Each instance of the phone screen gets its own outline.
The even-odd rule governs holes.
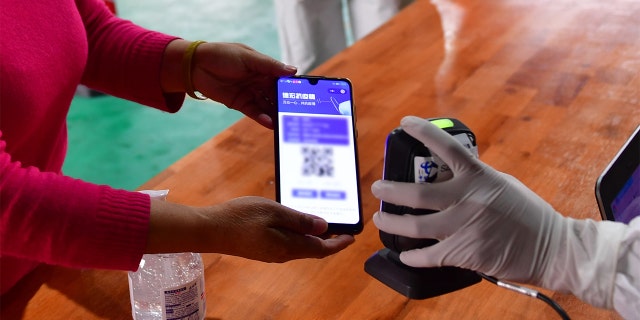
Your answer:
[[[362,218],[354,115],[351,82],[346,79],[298,76],[280,78],[277,83],[278,109],[275,143],[276,147],[276,198],[281,204],[300,211],[321,217],[329,222],[329,233],[359,233],[362,229]]]
[[[630,224],[631,220],[640,214],[640,165],[633,172],[633,173],[626,182],[613,200],[611,207],[614,219],[616,221],[622,222],[626,224]]]

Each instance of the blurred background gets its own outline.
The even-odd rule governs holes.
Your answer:
[[[106,95],[91,97],[79,94],[74,98],[68,118],[69,134],[69,147],[67,159],[63,168],[66,175],[101,184],[107,184],[117,188],[134,189],[189,152],[239,119],[242,114],[211,101],[197,101],[187,97],[181,110],[175,114],[170,114]],[[279,58],[278,38],[272,0],[115,0],[116,15],[148,28],[192,40],[239,42],[246,44],[268,55]]]

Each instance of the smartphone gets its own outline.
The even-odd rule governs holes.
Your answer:
[[[627,224],[634,218],[640,214],[640,124],[631,135],[596,181],[595,190],[596,199],[600,209],[601,215],[604,220],[618,221]]]
[[[348,79],[311,76],[280,77],[277,81],[277,113],[274,138],[276,170],[276,200],[286,206],[302,212],[322,217],[329,223],[329,234],[356,234],[361,232],[363,228],[354,106],[352,94],[352,84]]]

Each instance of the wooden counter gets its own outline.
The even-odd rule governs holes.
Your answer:
[[[481,159],[500,170],[516,176],[564,214],[578,218],[600,219],[594,195],[595,179],[640,121],[640,2],[632,0],[539,0],[466,0],[451,2],[418,0],[384,26],[316,69],[313,74],[351,78],[353,83],[358,122],[365,228],[352,246],[337,255],[321,260],[294,261],[283,264],[269,264],[214,254],[203,254],[206,266],[207,319],[557,319],[555,312],[543,302],[502,289],[486,282],[447,295],[420,301],[407,299],[363,272],[363,262],[382,246],[371,218],[379,204],[369,191],[370,184],[381,177],[384,144],[387,133],[396,126],[404,115],[456,117],[469,126],[478,136]],[[244,118],[165,170],[140,188],[170,188],[170,201],[194,205],[213,204],[246,194],[274,198],[273,133]],[[42,267],[21,282],[20,286],[2,298],[2,319],[126,319],[131,317],[126,273]],[[572,296],[543,290],[563,306],[573,319],[599,319],[618,318],[614,312],[593,308]]]

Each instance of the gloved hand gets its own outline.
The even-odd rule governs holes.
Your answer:
[[[424,184],[378,181],[372,185],[372,193],[381,200],[399,205],[440,211],[429,215],[398,215],[381,212],[374,214],[373,221],[377,227],[385,232],[415,238],[434,238],[441,241],[433,246],[402,252],[399,259],[408,266],[421,267],[456,266],[481,272],[499,279],[532,284],[555,290],[570,291],[580,298],[596,306],[612,308],[611,301],[617,257],[617,249],[626,228],[623,224],[566,218],[557,212],[545,201],[513,177],[495,170],[474,157],[471,152],[444,131],[427,121],[416,117],[405,117],[401,123],[403,130],[423,143],[451,167],[454,177],[447,181],[430,184]]]

